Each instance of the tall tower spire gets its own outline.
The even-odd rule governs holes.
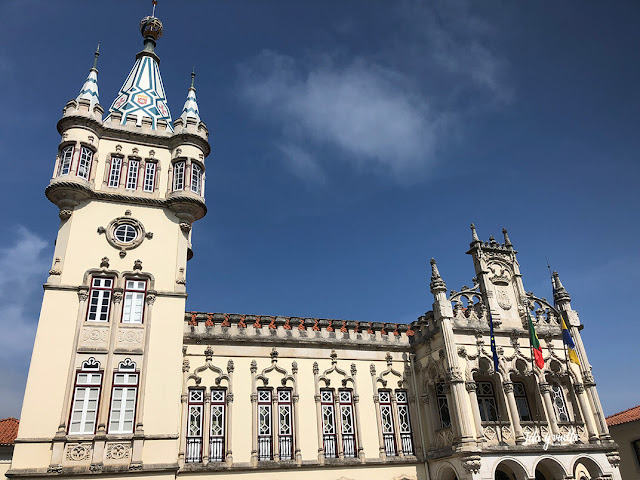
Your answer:
[[[140,31],[144,41],[144,49],[136,55],[136,61],[109,110],[107,120],[114,118],[119,118],[121,124],[133,123],[138,126],[142,126],[146,122],[153,130],[165,127],[168,131],[173,131],[173,125],[168,105],[159,68],[160,59],[155,53],[155,48],[157,41],[163,34],[163,26],[161,21],[153,16],[147,16],[141,20]]]
[[[89,100],[89,111],[93,111],[94,106],[99,103],[99,98],[97,78],[98,71],[97,68],[97,62],[100,54],[99,51],[100,44],[98,44],[95,54],[93,66],[90,70],[88,76],[79,93],[76,100],[79,104],[81,100]]]
[[[196,98],[196,90],[194,86],[195,72],[195,67],[191,74],[191,85],[188,91],[187,99],[185,103],[180,117],[186,126],[188,118],[194,119],[196,123],[201,121],[199,113],[199,109]]]

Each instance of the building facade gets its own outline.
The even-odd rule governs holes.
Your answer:
[[[449,292],[432,259],[430,287],[434,300],[433,309],[410,325],[310,318],[185,312],[187,262],[192,256],[192,224],[205,216],[205,161],[210,152],[207,127],[200,118],[193,79],[180,117],[172,121],[154,48],[164,29],[157,17],[145,17],[140,24],[144,47],[107,113],[99,103],[96,63],[77,97],[66,104],[58,128],[61,139],[46,196],[59,207],[60,226],[45,291],[9,477],[18,480],[40,477],[78,478],[96,475],[111,479],[139,475],[160,479],[221,477],[275,479],[361,479],[418,480],[620,479],[616,444],[611,440],[580,333],[581,323],[557,274],[554,278],[554,304],[525,291],[514,248],[504,230],[504,243],[480,241],[473,226],[469,252],[474,266],[472,286]],[[542,369],[533,366],[527,327],[527,313],[533,316],[546,358]],[[564,354],[559,316],[566,317],[582,365],[570,364]],[[489,318],[493,321],[500,367],[495,371],[489,341]]]
[[[621,460],[619,467],[623,480],[632,480],[640,478],[640,405],[607,417],[607,424],[610,430],[611,436],[618,445]]]

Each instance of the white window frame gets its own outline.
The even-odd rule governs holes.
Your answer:
[[[557,421],[565,423],[571,421],[567,405],[562,386],[556,382],[551,383],[551,392],[553,404],[556,415]]]
[[[109,433],[128,434],[134,432],[135,424],[139,375],[135,371],[135,364],[128,359],[130,362],[121,362],[118,371],[114,373],[109,420]],[[120,408],[116,409],[116,401],[120,401]],[[130,426],[125,427],[126,422],[130,422]]]
[[[271,389],[258,389],[258,400],[257,404],[258,412],[258,423],[257,427],[258,439],[258,461],[273,460],[273,438],[272,397],[273,393]],[[263,447],[262,443],[268,443],[268,451]]]
[[[202,174],[203,172],[201,167],[197,164],[192,162],[191,165],[191,191],[201,196],[202,184]]]
[[[147,161],[145,165],[145,171],[143,191],[148,192],[153,192],[155,188],[155,182],[156,176],[157,164],[154,162]]]
[[[321,414],[323,441],[323,446],[326,458],[338,458],[338,444],[336,418],[334,390],[330,389],[321,389],[320,392]]]
[[[350,389],[340,389],[338,392],[338,396],[340,411],[340,421],[343,446],[342,450],[345,457],[350,458],[356,458],[358,449],[355,420],[355,415],[353,403],[353,391]],[[353,452],[346,448],[347,442],[349,437],[353,437]]]
[[[123,164],[123,157],[112,156],[111,159],[109,174],[108,186],[113,188],[117,188],[120,184],[122,164]]]
[[[102,378],[102,373],[99,362],[95,361],[95,358],[92,357],[84,362],[81,369],[77,371],[69,420],[68,435],[94,434],[96,429],[98,418]],[[80,413],[78,421],[74,422],[74,415]],[[92,413],[94,417],[92,421],[88,420],[88,416]],[[94,406],[92,409],[92,401]]]
[[[133,190],[137,189],[140,166],[140,161],[136,159],[129,159],[128,165],[126,182],[125,189],[129,190]]]
[[[185,184],[185,175],[186,163],[183,159],[182,161],[178,161],[174,163],[173,168],[173,186],[172,190],[177,191],[184,190]]]
[[[395,424],[392,403],[392,394],[391,390],[379,389],[378,393],[382,434],[384,443],[385,453],[388,456],[396,456],[398,451],[398,447],[396,443],[396,439]]]
[[[147,281],[145,280],[126,279],[122,314],[122,323],[139,324],[143,323],[143,318],[145,306],[145,299],[146,295]]]
[[[198,388],[188,390],[188,392],[187,431],[185,432],[187,439],[187,451],[185,457],[186,463],[198,463],[202,461],[204,429],[204,405],[205,393],[204,389]],[[193,413],[197,414],[198,423],[192,424]],[[194,425],[198,430],[191,430]]]
[[[88,301],[87,315],[86,320],[93,322],[100,322],[104,323],[109,321],[110,308],[113,289],[115,279],[112,277],[93,277],[89,294]],[[92,312],[93,302],[94,299],[96,299],[94,312]],[[103,319],[99,317],[105,317]]]
[[[82,146],[78,163],[77,174],[80,177],[86,180],[90,180],[89,179],[94,152],[89,148],[85,146]]]
[[[395,390],[396,401],[396,405],[398,416],[398,431],[400,435],[400,440],[402,444],[402,450],[405,455],[414,453],[413,435],[411,425],[411,417],[409,405],[409,398],[407,390]],[[404,416],[406,419],[402,420]]]
[[[58,176],[67,175],[70,173],[73,159],[74,149],[74,145],[66,145],[62,150],[60,156],[60,164],[58,174]]]
[[[293,391],[289,388],[281,388],[277,390],[278,400],[278,431],[279,453],[281,460],[293,460],[294,454],[294,438],[293,399]],[[284,443],[287,437],[291,439],[288,452],[284,452]],[[288,418],[288,422],[283,422],[283,418]]]
[[[226,451],[225,447],[226,439],[226,390],[222,388],[216,388],[210,390],[210,414],[209,437],[210,448],[209,451],[209,460],[212,462],[221,462],[225,460]],[[214,434],[213,428],[214,426],[214,414],[215,410],[219,412],[218,418],[220,419],[220,423],[215,425],[220,427],[220,433]],[[219,457],[214,457],[214,442],[221,443],[221,448],[222,450]]]

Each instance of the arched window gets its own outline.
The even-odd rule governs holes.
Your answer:
[[[225,433],[226,427],[225,423],[226,397],[226,392],[224,389],[216,388],[211,390],[210,394],[211,406],[211,413],[210,418],[211,424],[209,444],[210,442],[209,457],[210,462],[222,462],[225,458]]]
[[[188,395],[188,410],[186,447],[185,460],[188,463],[200,462],[202,458],[203,419],[204,413],[204,389],[190,389]]]
[[[558,421],[563,422],[568,422],[570,421],[568,412],[562,388],[557,382],[554,382],[551,387],[553,404],[556,412],[556,417]]]
[[[532,419],[531,413],[527,399],[525,385],[521,382],[513,382],[514,390],[514,395],[519,416],[521,421],[531,421]]]
[[[338,391],[339,398],[340,414],[342,434],[343,452],[344,456],[348,458],[354,458],[356,455],[356,446],[355,423],[353,400],[353,392],[349,389],[342,389]]]
[[[272,393],[271,389],[258,389],[258,460],[272,460]]]
[[[451,421],[449,408],[448,401],[446,393],[446,385],[443,383],[436,383],[436,397],[438,406],[438,410],[441,424],[441,428],[447,428],[451,427]]]
[[[195,193],[199,195],[201,194],[202,174],[202,170],[200,166],[192,162],[191,167],[191,190]]]
[[[179,161],[174,164],[173,171],[173,191],[178,191],[184,189],[185,177],[185,161]]]
[[[153,192],[155,188],[156,172],[157,168],[157,164],[154,162],[147,161],[145,167],[144,185],[143,190],[146,192]]]
[[[485,422],[496,421],[498,420],[496,401],[492,382],[487,381],[477,382],[477,398],[480,412],[481,420]]]
[[[81,147],[81,152],[79,160],[78,165],[77,175],[83,179],[88,180],[91,168],[91,164],[93,157],[94,152],[87,147]]]
[[[64,147],[61,153],[60,158],[60,163],[59,168],[58,175],[65,175],[69,174],[71,166],[73,155],[74,147],[71,145]]]

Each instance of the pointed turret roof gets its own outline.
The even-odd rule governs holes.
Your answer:
[[[156,40],[162,36],[163,30],[162,24],[158,18],[150,16],[142,19],[140,26],[140,30],[144,40],[144,49],[136,55],[136,61],[109,110],[108,120],[116,111],[122,115],[121,123],[125,124],[128,118],[134,118],[138,126],[142,126],[142,121],[145,116],[151,120],[151,128],[156,130],[159,120],[166,121],[169,129],[173,132],[173,126],[170,112],[168,106],[159,67],[159,59],[154,52]]]
[[[99,43],[95,53],[94,63],[93,66],[90,70],[87,78],[78,96],[76,97],[76,101],[85,100],[90,100],[90,105],[89,110],[91,111],[95,104],[99,104],[99,99],[97,77],[98,72],[97,67],[97,62],[99,54]]]
[[[187,99],[185,103],[180,117],[186,125],[188,118],[193,118],[197,122],[201,121],[199,113],[199,110],[196,98],[196,90],[194,86],[195,72],[194,70],[191,75],[191,85],[188,91]]]

